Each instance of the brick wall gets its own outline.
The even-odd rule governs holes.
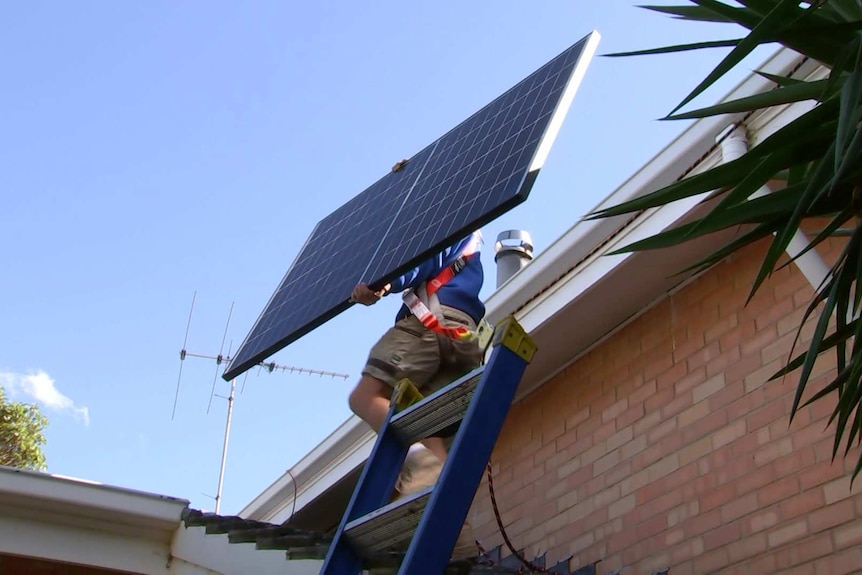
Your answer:
[[[862,478],[850,492],[849,473],[860,452],[852,450],[848,459],[831,462],[832,429],[824,429],[835,400],[827,399],[802,410],[790,425],[788,420],[797,380],[766,381],[787,358],[812,289],[793,265],[777,272],[746,307],[744,303],[766,247],[762,243],[732,257],[655,306],[512,408],[492,458],[495,490],[504,525],[513,543],[531,558],[546,552],[548,565],[571,556],[573,568],[598,561],[597,573],[647,574],[670,567],[670,574],[739,573],[862,573]],[[503,542],[492,512],[485,481],[477,493],[470,515],[475,534],[487,549]],[[834,370],[833,356],[820,360],[810,387],[816,390]]]

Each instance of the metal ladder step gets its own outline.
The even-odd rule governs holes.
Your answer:
[[[389,549],[396,545],[410,541],[421,518],[422,514],[434,488],[432,485],[375,510],[347,524],[344,529],[344,534],[358,554],[365,557],[372,557],[376,553]]]
[[[481,366],[436,392],[392,417],[389,425],[396,433],[401,441],[408,445],[442,430],[462,420],[485,367]]]

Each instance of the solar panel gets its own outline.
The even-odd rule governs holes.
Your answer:
[[[386,175],[318,223],[222,376],[229,381],[349,307],[351,291],[358,282],[380,286],[524,201],[549,151],[598,42],[600,36],[594,31],[409,159],[404,168]]]

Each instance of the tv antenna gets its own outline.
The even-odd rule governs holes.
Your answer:
[[[232,413],[235,396],[236,380],[232,379],[230,383],[230,391],[228,396],[216,395],[215,390],[221,363],[231,361],[230,346],[226,356],[223,352],[234,305],[232,301],[230,308],[221,345],[217,355],[210,355],[190,352],[186,349],[196,297],[196,290],[193,297],[182,348],[180,352],[180,366],[171,419],[172,421],[175,415],[181,383],[183,365],[186,358],[191,357],[212,360],[216,362],[215,373],[207,409],[209,415],[213,397],[217,397],[227,400],[228,404],[223,445],[218,482],[217,492],[215,498],[215,514],[219,513],[228,446]],[[324,377],[347,379],[349,375],[343,373],[278,364],[274,362],[259,362],[258,367],[269,373],[276,371]],[[248,372],[244,373],[242,393]]]

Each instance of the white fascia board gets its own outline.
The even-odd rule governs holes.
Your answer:
[[[187,500],[55,475],[0,466],[0,499],[17,508],[31,509],[35,513],[61,513],[71,518],[78,516],[90,522],[94,517],[104,521],[104,525],[118,524],[135,526],[139,525],[149,531],[157,530],[169,535],[180,525],[182,511],[190,504]]]
[[[28,517],[10,516],[0,513],[0,553],[4,553],[53,561],[83,565],[146,575],[169,575],[170,546],[168,542],[158,542],[124,534],[51,522],[38,521]]]

